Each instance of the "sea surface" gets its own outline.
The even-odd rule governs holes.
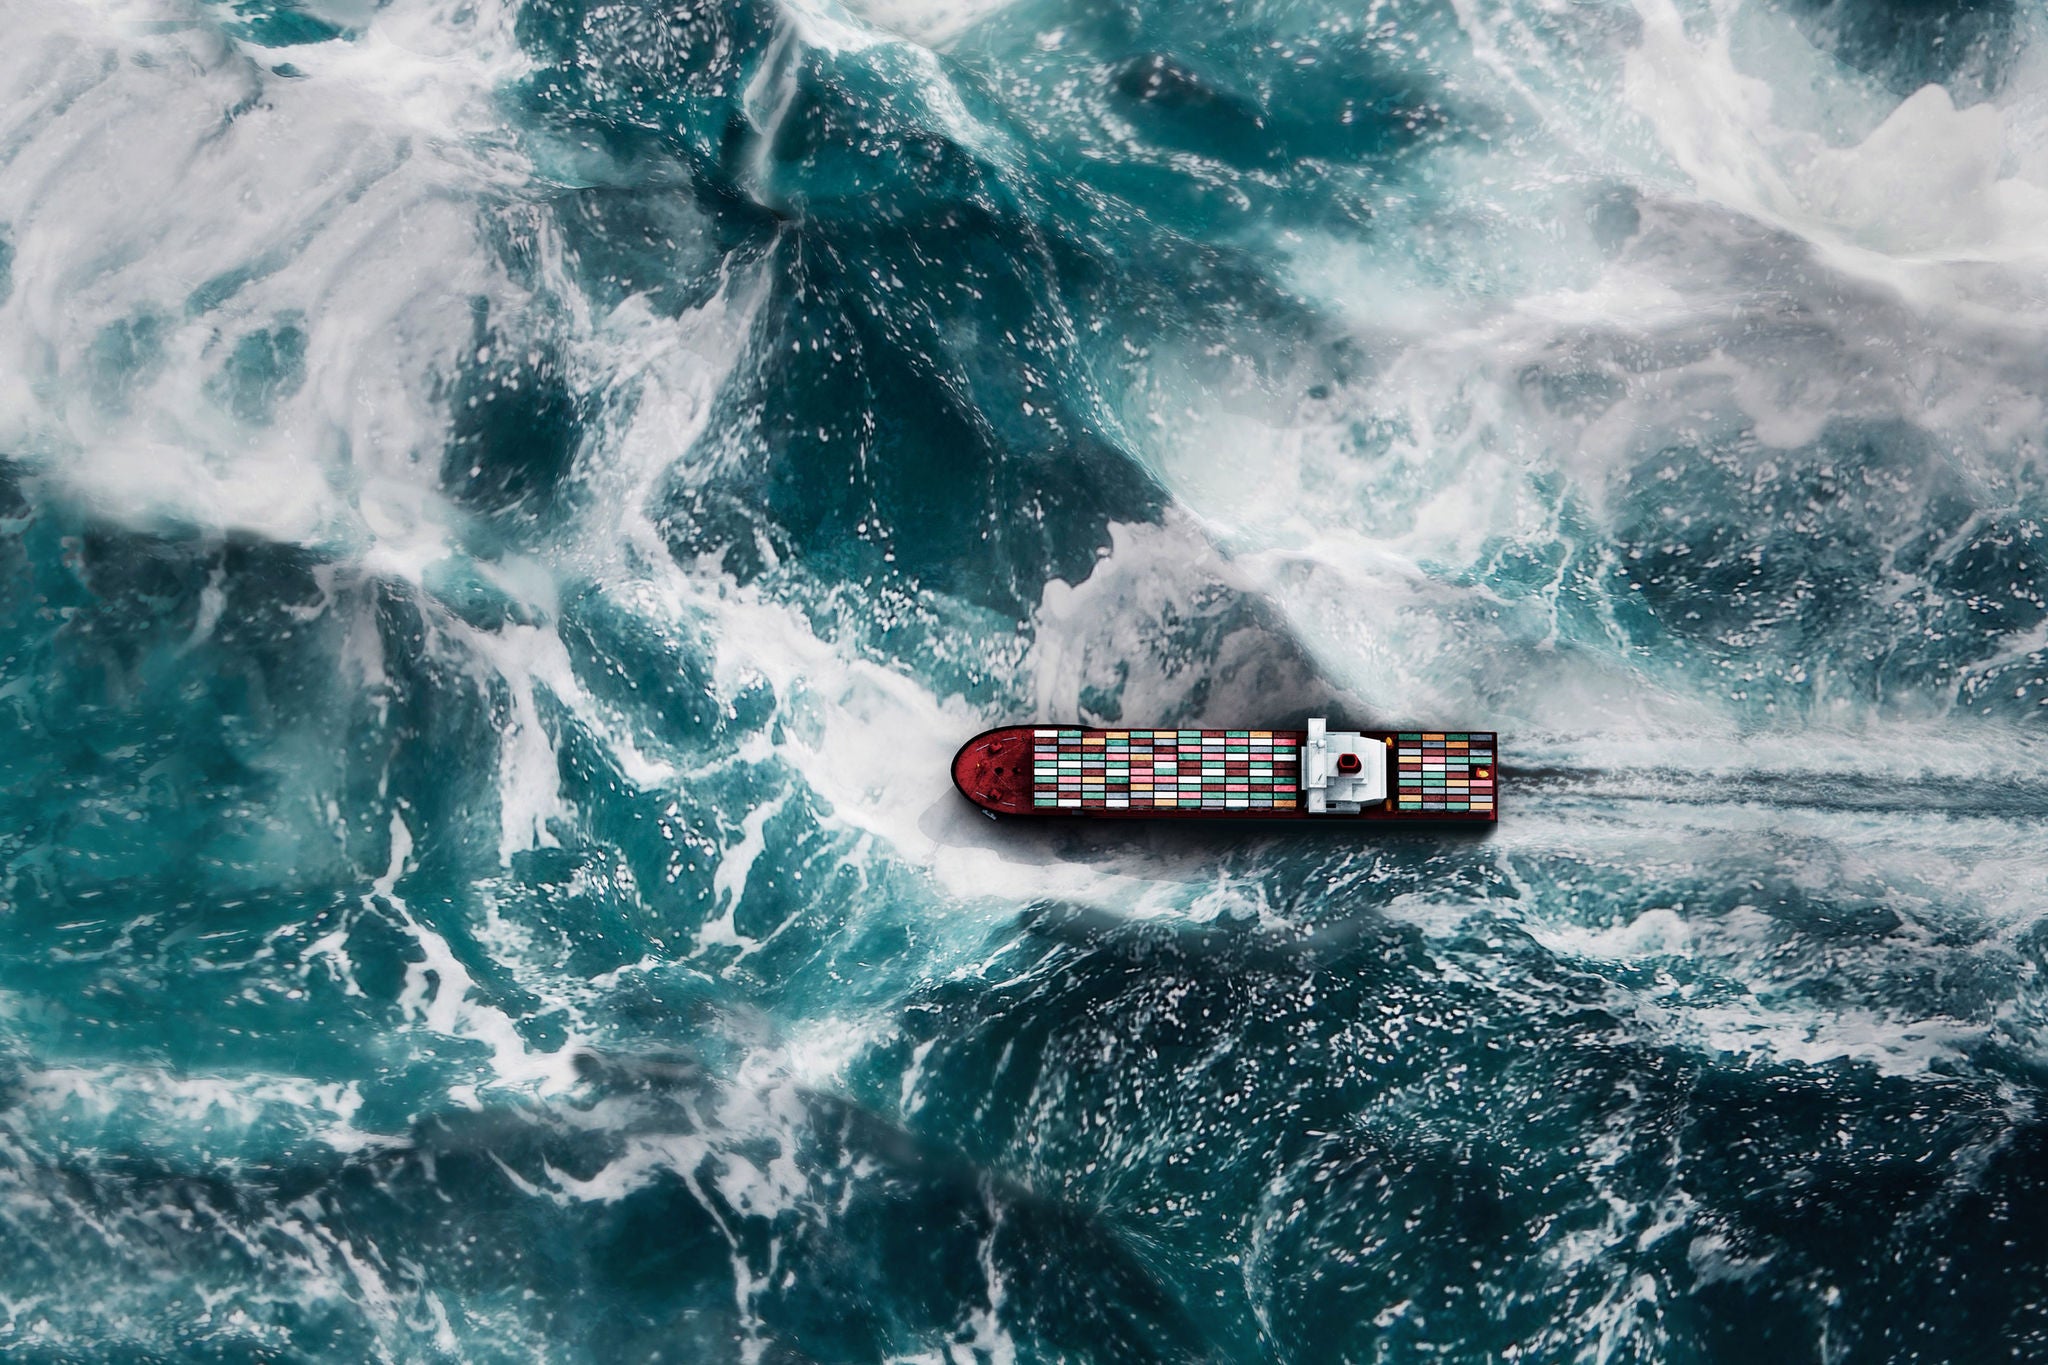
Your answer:
[[[2048,6],[2018,0],[0,0],[0,1357],[9,1362],[738,1362],[753,1365],[1332,1365],[1344,1362],[1871,1363],[2048,1361]],[[1361,725],[1499,730],[1506,769],[1499,828],[1485,835],[997,826],[954,796],[946,764],[964,737],[995,723],[1290,724],[1317,713]]]

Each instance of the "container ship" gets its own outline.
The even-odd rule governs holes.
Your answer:
[[[992,817],[1070,817],[1116,819],[1293,819],[1487,823],[1497,821],[1497,736],[1490,731],[1332,731],[1324,718],[1314,718],[1305,729],[1212,730],[1011,726],[984,731],[963,745],[953,761],[953,781],[967,799]]]

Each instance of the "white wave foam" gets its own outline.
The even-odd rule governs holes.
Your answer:
[[[981,24],[1017,6],[1019,0],[845,0],[847,8],[872,25],[899,35],[917,44],[942,50],[952,45]]]
[[[491,1054],[491,1083],[547,1093],[564,1092],[577,1082],[574,1060],[584,1041],[572,1035],[550,1051],[531,1047],[510,1014],[480,998],[474,978],[442,934],[415,916],[395,888],[407,871],[413,844],[411,829],[400,814],[393,813],[390,824],[391,855],[389,868],[374,884],[374,897],[394,914],[421,956],[407,966],[404,984],[397,1001],[398,1010],[422,1028],[440,1035],[480,1042]],[[458,1084],[451,1093],[472,1107],[480,1107],[474,1084]]]
[[[377,542],[387,567],[411,573],[443,552],[450,515],[431,492],[447,418],[434,389],[470,338],[472,299],[489,297],[513,312],[522,302],[482,238],[476,203],[516,184],[521,173],[489,109],[489,91],[521,61],[503,10],[400,6],[381,12],[357,41],[275,51],[305,74],[282,78],[189,5],[142,3],[85,8],[28,1],[15,7],[0,65],[0,149],[11,169],[0,185],[0,218],[14,237],[16,290],[0,311],[0,368],[27,381],[7,391],[0,433],[81,499],[125,520],[250,529],[283,541]],[[213,396],[212,384],[238,339],[279,326],[303,330],[305,383],[261,423],[238,419]]]
[[[173,1073],[160,1068],[105,1065],[45,1067],[26,1073],[19,1094],[29,1109],[13,1111],[12,1124],[35,1135],[56,1136],[80,1147],[131,1150],[138,1141],[228,1164],[244,1160],[273,1160],[299,1142],[312,1141],[336,1151],[351,1152],[388,1145],[391,1140],[356,1126],[363,1099],[358,1082],[327,1082],[280,1075],[246,1074],[236,1076]]]
[[[1764,79],[1740,70],[1728,9],[1690,28],[1672,0],[1638,0],[1644,39],[1630,55],[1623,94],[1656,132],[1664,148],[1702,194],[1834,249],[1845,264],[1873,266],[1875,256],[1924,261],[1979,259],[2034,265],[2046,249],[2033,229],[2048,199],[2043,187],[2007,172],[2006,114],[1991,102],[1959,110],[1946,88],[1929,84],[1900,103],[1859,141],[1830,146],[1821,134],[1778,122],[1779,93]],[[1813,53],[1803,69],[1785,74],[1808,79],[1809,87],[1860,93],[1866,78],[1822,57],[1788,31],[1777,34],[1777,51]]]
[[[1521,722],[1517,694],[1540,693],[1543,717],[1574,706],[1577,726],[1619,708],[1629,724],[1711,726],[1724,701],[1582,638],[1572,659],[1551,656],[1563,582],[1512,605],[1444,585],[1480,569],[1492,548],[1539,558],[1595,554],[1613,478],[1662,442],[1769,468],[1774,449],[1807,448],[1833,426],[1914,426],[1996,505],[2028,484],[2044,379],[2037,334],[2048,315],[2048,273],[2041,270],[2042,74],[2034,21],[2021,24],[2022,55],[2000,99],[1962,109],[1938,86],[1901,101],[1817,49],[1781,13],[1738,3],[1686,7],[1644,0],[1638,27],[1590,37],[1552,9],[1459,6],[1478,70],[1457,75],[1502,108],[1510,148],[1432,152],[1440,193],[1425,204],[1390,201],[1387,221],[1369,245],[1298,229],[1275,241],[1290,283],[1348,329],[1363,373],[1339,386],[1311,366],[1241,348],[1235,365],[1160,348],[1145,386],[1127,396],[1123,425],[1170,487],[1251,575],[1269,558],[1264,583],[1342,680],[1398,711],[1485,706]],[[1497,675],[1436,692],[1415,667],[1472,627],[1434,634],[1431,621],[1458,607],[1537,647],[1514,658],[1522,688]],[[1595,240],[1588,214],[1618,187],[1633,228],[1616,240]],[[1553,375],[1605,388],[1596,401],[1550,409],[1541,390]],[[1447,277],[1441,241],[1478,233],[1489,243]],[[1567,510],[1584,510],[1596,539],[1565,526]],[[1311,402],[1296,395],[1316,383],[1337,392]],[[2001,657],[2031,654],[2031,637]]]

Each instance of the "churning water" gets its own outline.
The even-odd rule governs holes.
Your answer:
[[[0,1350],[10,1361],[1357,1362],[1969,1362],[2048,1359],[2048,775],[2048,9],[2027,0],[0,0]],[[951,794],[946,760],[976,728],[1023,719],[1286,724],[1307,716],[1501,730],[1511,768],[1492,838],[997,828]]]

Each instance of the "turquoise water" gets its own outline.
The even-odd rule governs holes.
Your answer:
[[[2044,512],[2048,514],[2048,46],[2040,7],[1994,0],[1528,0],[832,1],[0,1],[0,975],[0,1355],[17,1361],[1353,1362],[1974,1362],[2048,1359]],[[996,827],[954,798],[945,766],[959,740],[990,723],[1291,724],[1308,715],[1502,732],[1503,822],[1487,837]]]

